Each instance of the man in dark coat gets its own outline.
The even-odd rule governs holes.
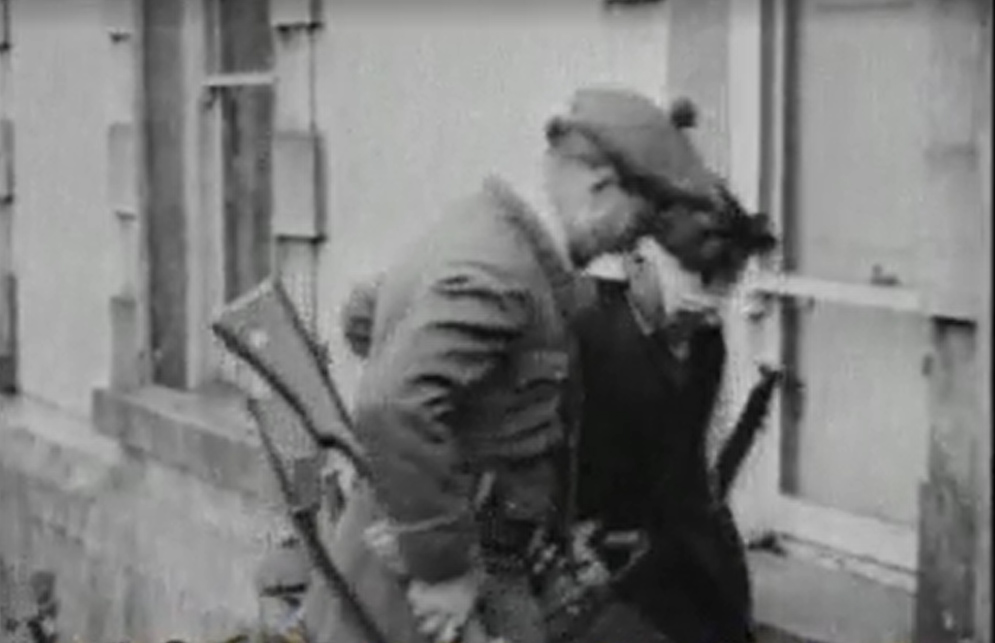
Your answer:
[[[619,589],[624,600],[635,606],[675,643],[743,643],[752,640],[750,585],[744,550],[730,510],[717,494],[705,447],[725,365],[726,351],[721,324],[722,303],[750,256],[769,250],[774,242],[764,217],[749,217],[723,188],[727,206],[707,213],[678,208],[628,255],[603,262],[595,272],[596,302],[583,311],[577,324],[585,394],[580,447],[579,510],[581,519],[596,520],[605,530],[645,530],[652,546],[648,557]]]
[[[542,643],[545,639],[539,606],[529,586],[524,554],[537,533],[552,526],[563,499],[562,461],[572,416],[568,383],[572,338],[569,324],[577,308],[576,270],[603,253],[626,250],[647,228],[661,201],[705,203],[715,195],[698,192],[700,168],[682,163],[688,146],[663,113],[649,100],[626,91],[597,89],[578,92],[568,114],[550,122],[545,170],[549,212],[534,211],[507,186],[492,180],[475,196],[458,205],[381,277],[373,313],[368,356],[355,407],[355,430],[368,455],[374,485],[350,499],[331,550],[392,643],[418,640],[415,629],[434,640],[451,642],[474,615],[486,634],[513,643]],[[332,593],[316,582],[304,604],[308,636],[316,643],[367,643]],[[637,159],[643,165],[621,164],[621,158]]]

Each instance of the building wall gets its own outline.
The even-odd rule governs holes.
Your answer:
[[[101,391],[95,398],[93,422],[68,422],[63,412],[32,405],[25,411],[0,400],[0,568],[22,582],[33,571],[53,572],[60,604],[59,630],[67,640],[219,640],[250,627],[257,613],[252,575],[282,526],[266,469],[246,424],[216,425],[231,409],[204,411],[203,400],[155,389],[135,392]],[[497,172],[536,193],[544,121],[581,84],[607,82],[629,85],[663,99],[666,82],[666,9],[650,9],[604,19],[593,5],[570,17],[525,24],[509,19],[467,27],[420,22],[389,25],[330,6],[326,25],[316,36],[316,114],[329,156],[326,174],[330,238],[321,251],[319,304],[325,333],[337,340],[336,309],[355,275],[382,268],[386,259],[443,209],[445,203],[475,188],[487,173]],[[78,415],[88,414],[93,389],[106,389],[111,365],[109,303],[127,268],[115,257],[121,243],[108,202],[107,95],[113,75],[105,66],[110,49],[101,0],[51,2],[44,5],[16,1],[15,121],[18,132],[17,272],[21,285],[21,381],[25,392]],[[195,103],[199,95],[190,87],[179,102]],[[187,149],[184,163],[193,163],[200,149]],[[349,386],[356,371],[347,369],[343,382]],[[210,212],[189,210],[188,216],[211,216]]]
[[[504,176],[530,195],[537,194],[545,119],[566,106],[570,94],[581,85],[610,83],[630,86],[662,100],[667,99],[667,31],[665,6],[605,15],[591,1],[570,12],[533,16],[472,17],[442,21],[432,16],[386,20],[351,9],[328,8],[331,18],[317,45],[317,118],[327,146],[328,240],[321,254],[319,297],[323,330],[330,335],[336,357],[346,354],[338,335],[337,310],[356,276],[379,270],[452,200],[473,192],[488,173]],[[354,382],[355,364],[345,364],[339,377],[347,390]]]
[[[16,135],[15,170],[17,195],[14,216],[14,266],[19,288],[18,332],[19,378],[22,390],[82,415],[89,413],[89,400],[94,387],[106,385],[110,363],[108,302],[115,279],[113,222],[107,211],[107,148],[106,135],[107,43],[100,0],[47,1],[11,3],[12,53],[11,75],[12,99],[11,111]]]

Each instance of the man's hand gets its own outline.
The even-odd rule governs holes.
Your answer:
[[[418,622],[421,633],[437,643],[455,643],[470,618],[478,598],[482,581],[482,574],[475,570],[457,578],[438,583],[427,583],[415,580],[411,582],[408,591],[408,598]]]

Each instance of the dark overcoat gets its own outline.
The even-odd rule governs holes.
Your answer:
[[[692,337],[687,358],[678,361],[662,333],[646,335],[637,324],[622,281],[597,280],[597,302],[580,313],[577,326],[585,392],[580,437],[579,508],[582,516],[602,520],[613,529],[648,529],[652,543],[650,558],[621,593],[677,643],[735,643],[748,640],[750,613],[750,589],[742,544],[728,508],[713,496],[705,443],[727,354],[720,327],[703,328]]]

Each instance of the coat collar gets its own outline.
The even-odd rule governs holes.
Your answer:
[[[582,288],[576,272],[569,258],[535,210],[531,207],[502,179],[490,178],[485,181],[484,191],[488,198],[498,204],[499,210],[515,228],[525,236],[550,284],[558,307],[565,319],[572,320],[581,306]]]

